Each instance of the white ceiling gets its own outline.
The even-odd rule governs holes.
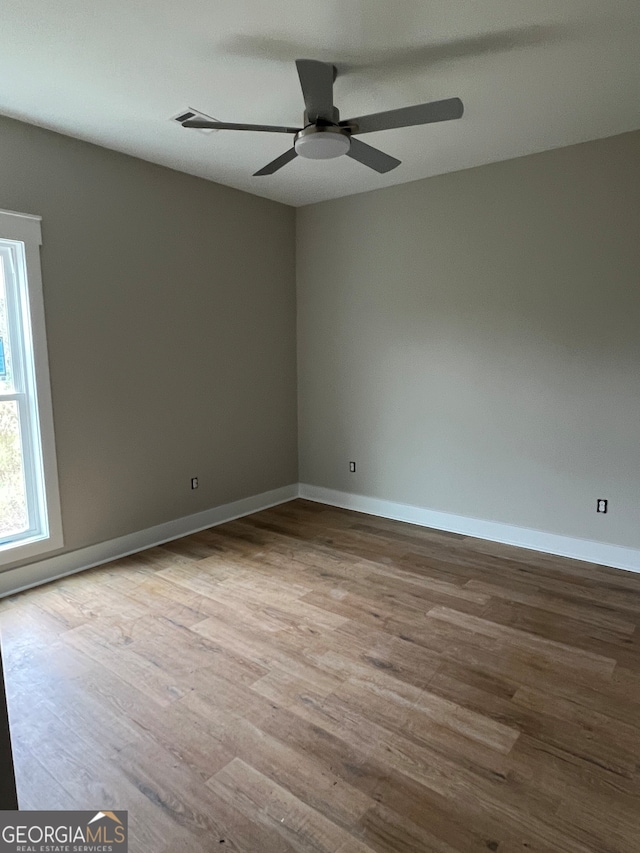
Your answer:
[[[532,0],[526,3],[497,0],[185,0],[0,0],[0,112],[14,117],[246,191],[297,206],[640,128],[640,3],[636,0]],[[343,118],[459,95],[466,112],[460,121],[368,134],[363,140],[404,161],[397,169],[383,176],[346,157],[322,163],[298,159],[273,176],[254,178],[251,174],[291,146],[290,135],[223,131],[207,134],[183,128],[169,119],[188,105],[224,121],[300,125],[303,107],[295,65],[296,57],[333,61],[340,70],[334,93]]]

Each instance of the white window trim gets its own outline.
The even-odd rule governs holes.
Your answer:
[[[35,381],[46,507],[47,533],[0,545],[0,567],[49,553],[63,546],[63,536],[55,446],[55,442],[43,295],[42,276],[40,261],[41,229],[41,217],[4,210],[0,210],[0,238],[19,241],[24,244],[28,289],[31,337],[34,365]]]

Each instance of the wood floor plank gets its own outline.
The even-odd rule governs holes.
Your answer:
[[[640,852],[640,576],[297,500],[0,601],[8,700],[14,731],[19,796],[23,808],[129,808],[132,853],[195,853],[221,848],[239,853],[600,853]]]
[[[553,595],[547,592],[515,588],[514,584],[508,585],[492,584],[485,581],[469,580],[464,587],[483,593],[493,599],[503,600],[531,606],[550,613],[601,627],[617,635],[630,636],[636,631],[636,624],[618,615],[614,608],[606,607],[596,600],[574,601],[560,595]]]
[[[576,764],[576,783],[580,782],[580,766],[591,765],[589,772],[595,777],[597,768],[606,769],[619,777],[632,778],[635,759],[629,752],[625,743],[617,742],[609,736],[593,737],[592,732],[585,726],[579,712],[572,722],[552,714],[546,714],[540,706],[534,711],[530,710],[523,704],[470,685],[464,668],[444,667],[431,681],[429,689],[463,706],[496,719],[522,733],[514,748],[516,752],[520,746],[523,736],[534,738],[541,748],[559,755],[565,760]]]
[[[220,798],[232,803],[250,819],[257,817],[260,824],[273,831],[277,831],[294,849],[302,851],[317,851],[321,853],[332,853],[347,843],[348,849],[354,853],[373,853],[370,848],[317,811],[308,806],[284,788],[237,757],[232,762],[209,780],[207,784]]]
[[[481,618],[505,627],[523,631],[546,640],[613,659],[619,664],[635,670],[638,666],[640,643],[640,637],[636,634],[622,636],[607,629],[567,617],[560,620],[556,615],[514,602],[496,601],[485,607]]]
[[[541,656],[552,658],[553,663],[572,669],[583,669],[594,676],[607,678],[611,676],[616,665],[615,659],[543,638],[525,631],[517,630],[489,620],[473,617],[448,608],[436,607],[429,611],[428,617],[445,621],[487,637],[504,639],[514,646]]]
[[[268,731],[267,718],[256,719],[257,725],[228,709],[212,714],[210,703],[192,694],[187,704],[194,713],[199,714],[202,722],[215,725],[227,751],[277,783],[285,787],[299,799],[342,827],[350,827],[355,819],[365,813],[373,804],[373,799],[366,793],[352,785],[334,770],[330,761],[308,760],[309,744],[302,748],[299,743],[292,744],[283,736],[276,737]]]

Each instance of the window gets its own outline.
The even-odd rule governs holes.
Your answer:
[[[0,211],[0,565],[38,555],[62,545],[62,537],[44,320],[39,252],[41,234],[39,217]]]

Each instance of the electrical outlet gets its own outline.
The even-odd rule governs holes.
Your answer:
[[[607,513],[608,509],[608,499],[597,499],[597,513]]]
[[[354,461],[350,461],[349,464],[349,469],[351,473],[355,473],[356,471],[356,462]]]
[[[192,479],[191,477],[191,489],[193,490],[198,488],[198,479],[197,477],[193,477]]]

